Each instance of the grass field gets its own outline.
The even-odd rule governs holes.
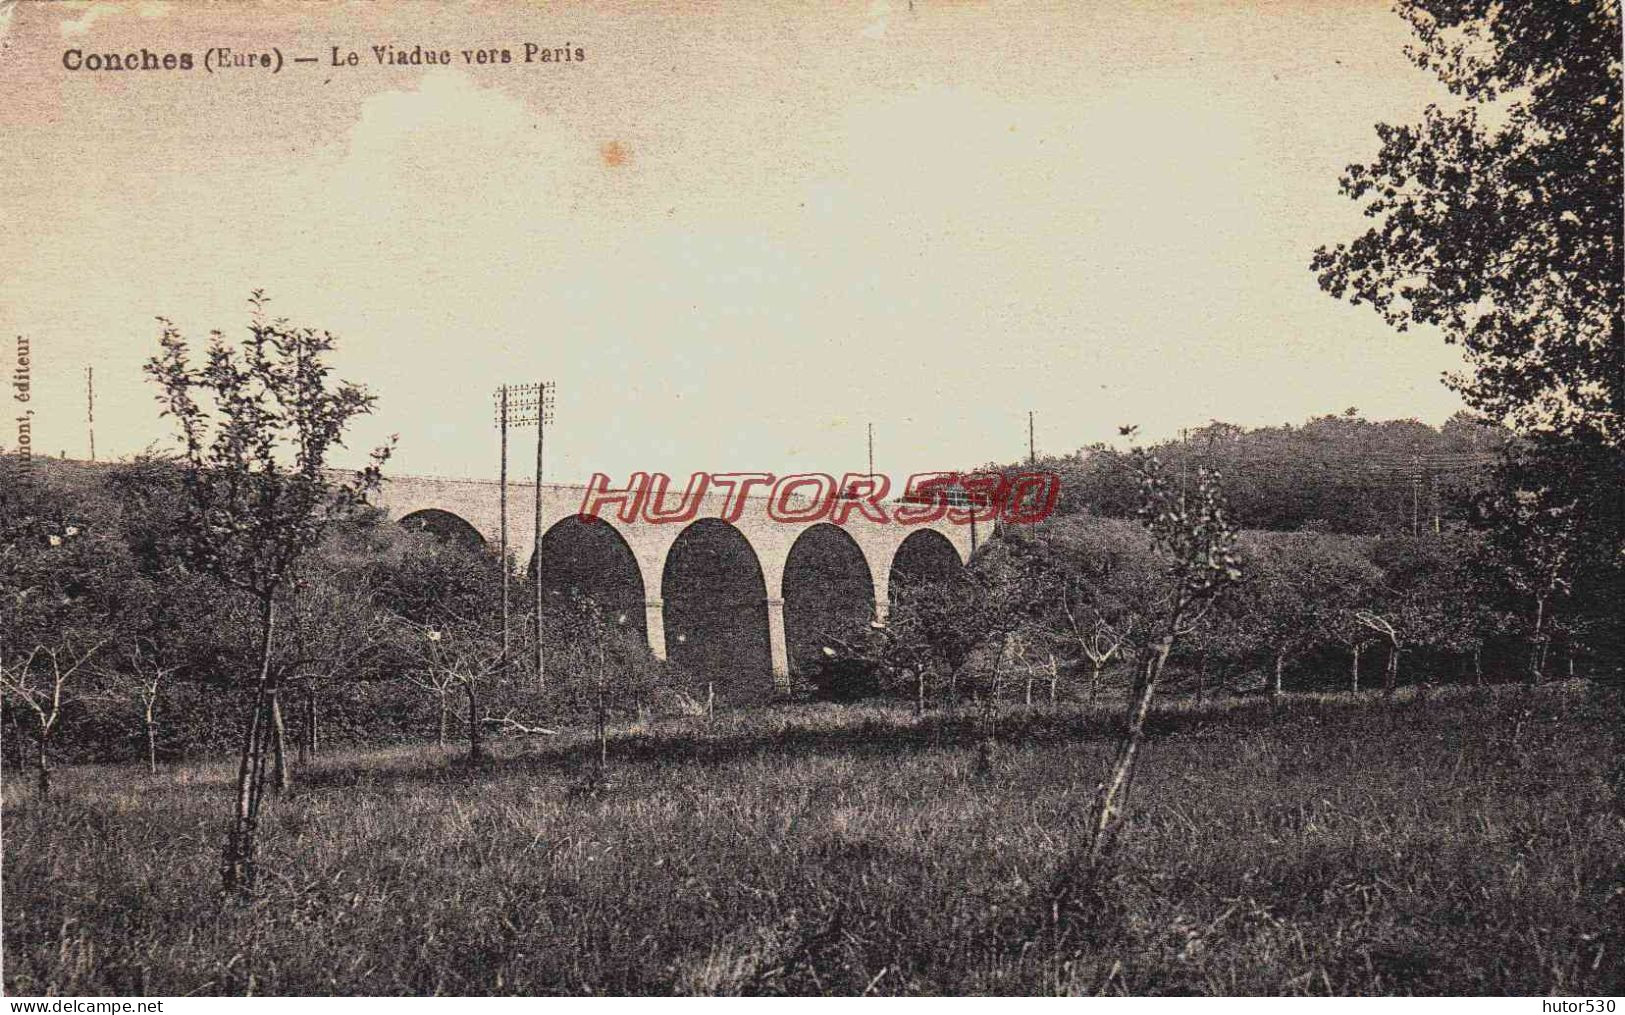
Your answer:
[[[81,767],[58,773],[56,799],[39,801],[25,772],[6,775],[3,814],[4,982],[9,994],[851,993],[1614,994],[1625,992],[1625,829],[1613,790],[1617,713],[1584,683],[1440,695],[1421,701],[1335,695],[1293,698],[1278,711],[1259,700],[1169,705],[1158,713],[1131,804],[1133,818],[1091,932],[1060,944],[1047,929],[1048,889],[1085,823],[1091,792],[1109,754],[1109,714],[1073,707],[1006,710],[989,756],[976,715],[935,716],[918,725],[904,710],[796,705],[624,733],[613,742],[609,786],[594,787],[586,737],[498,743],[498,756],[475,768],[432,748],[330,756],[304,772],[297,793],[272,805],[261,850],[267,871],[257,902],[224,902],[217,896],[219,848],[229,791],[226,765],[181,767],[151,778],[135,769]]]

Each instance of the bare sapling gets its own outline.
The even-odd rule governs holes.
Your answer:
[[[1071,596],[1067,590],[1063,590],[1062,605],[1070,630],[1079,649],[1090,662],[1091,668],[1088,690],[1088,702],[1092,707],[1096,701],[1104,668],[1118,657],[1134,633],[1134,616],[1127,616],[1119,623],[1114,623],[1106,617],[1098,614],[1080,622],[1071,601]]]
[[[433,651],[426,651],[427,664],[421,667],[412,667],[405,670],[405,675],[408,681],[433,696],[437,707],[436,742],[439,747],[446,748],[452,707],[451,701],[462,681],[456,669],[435,664]],[[421,632],[421,638],[431,643],[444,637],[441,631],[430,629]]]
[[[439,710],[438,743],[445,746],[451,698],[460,691],[465,701],[465,720],[469,761],[478,762],[485,756],[483,727],[489,724],[487,717],[481,715],[480,691],[486,681],[501,671],[505,662],[501,643],[477,625],[465,622],[441,627],[415,625],[421,666],[408,671],[408,679],[436,696]]]
[[[116,675],[122,685],[119,689],[142,721],[149,774],[156,775],[158,771],[157,750],[157,709],[163,691],[180,666],[166,664],[154,642],[144,637],[133,638],[123,652],[125,667]]]
[[[84,649],[71,646],[38,646],[24,656],[0,658],[0,689],[33,714],[35,721],[37,783],[40,796],[49,797],[51,790],[51,742],[61,720],[64,705],[70,700],[72,685],[104,643],[98,642]]]
[[[1373,611],[1363,610],[1357,612],[1355,616],[1360,624],[1382,635],[1388,641],[1388,655],[1383,678],[1383,693],[1385,697],[1392,697],[1396,689],[1398,674],[1399,655],[1401,650],[1401,631],[1390,618]],[[1357,690],[1357,668],[1353,679]],[[1358,667],[1358,654],[1354,665]]]

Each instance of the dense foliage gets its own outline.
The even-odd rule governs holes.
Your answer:
[[[1616,623],[1596,607],[1625,593],[1625,251],[1625,192],[1622,188],[1622,81],[1619,0],[1577,0],[1560,4],[1505,4],[1487,0],[1400,0],[1395,9],[1409,21],[1417,41],[1407,51],[1417,67],[1432,72],[1457,100],[1447,108],[1430,104],[1414,126],[1377,125],[1381,148],[1372,163],[1349,166],[1340,187],[1374,222],[1362,236],[1316,251],[1311,265],[1327,293],[1372,307],[1397,330],[1429,324],[1465,351],[1472,372],[1451,380],[1472,407],[1518,433],[1484,505],[1506,573],[1531,611],[1531,676],[1537,675],[1555,632],[1547,626],[1551,608],[1564,601],[1580,604],[1567,626],[1617,658],[1622,648]]]
[[[1377,222],[1362,236],[1318,251],[1312,263],[1326,291],[1372,307],[1401,331],[1413,323],[1434,325],[1467,352],[1474,373],[1454,381],[1472,406],[1523,431],[1598,435],[1615,447],[1625,444],[1625,321],[1622,316],[1622,202],[1620,6],[1617,0],[1581,0],[1558,4],[1506,4],[1488,0],[1403,0],[1397,5],[1418,38],[1409,55],[1462,101],[1453,109],[1429,105],[1417,126],[1378,125],[1382,151],[1370,164],[1350,166],[1341,190]]]

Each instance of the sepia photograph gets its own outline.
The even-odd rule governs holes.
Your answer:
[[[1473,998],[1495,1011],[1611,1015],[1625,992],[1625,264],[1621,0],[0,0],[0,498],[0,986],[7,1012],[161,1014],[345,998],[1088,997],[1173,1009],[1210,998]]]

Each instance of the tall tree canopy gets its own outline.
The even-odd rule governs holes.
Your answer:
[[[1452,381],[1474,407],[1519,429],[1573,436],[1587,431],[1615,448],[1625,446],[1625,328],[1622,324],[1621,36],[1619,0],[1571,0],[1559,3],[1503,3],[1498,0],[1398,0],[1397,9],[1412,25],[1419,42],[1407,50],[1414,63],[1433,72],[1463,102],[1454,110],[1429,105],[1419,126],[1377,125],[1383,147],[1373,163],[1349,167],[1340,189],[1378,223],[1351,242],[1317,250],[1312,262],[1322,287],[1336,297],[1369,304],[1401,331],[1413,323],[1438,325],[1448,341],[1465,347],[1475,373]]]

